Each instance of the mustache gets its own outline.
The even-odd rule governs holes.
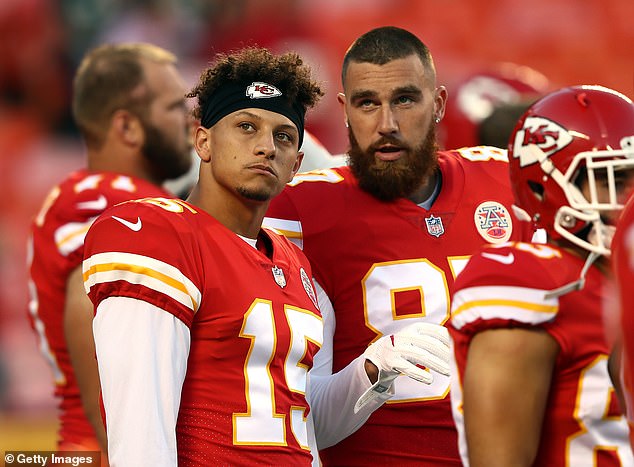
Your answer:
[[[382,136],[381,138],[373,143],[368,147],[367,152],[372,152],[379,151],[382,146],[386,145],[390,145],[395,146],[401,149],[410,150],[410,146],[402,141],[395,137],[389,136]]]

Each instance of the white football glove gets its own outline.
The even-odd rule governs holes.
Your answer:
[[[428,369],[433,370],[446,376],[450,375],[450,368],[449,361],[450,357],[449,336],[447,329],[441,325],[426,323],[415,323],[392,335],[382,337],[367,348],[363,355],[366,359],[371,361],[379,370],[378,380],[358,399],[353,411],[357,413],[364,406],[384,392],[390,389],[394,380],[400,375],[404,375],[426,384],[432,383],[433,375]]]

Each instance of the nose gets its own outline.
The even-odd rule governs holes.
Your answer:
[[[272,133],[265,132],[261,132],[257,139],[254,151],[257,155],[263,156],[267,159],[272,159],[275,157],[276,149],[275,139]]]
[[[389,106],[383,106],[381,109],[378,131],[380,134],[385,135],[396,133],[398,130],[398,123],[395,115],[393,109]]]

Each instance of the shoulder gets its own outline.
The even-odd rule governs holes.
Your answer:
[[[196,210],[183,200],[164,198],[147,198],[119,204],[105,211],[94,223],[87,234],[84,251],[83,272],[85,287],[95,305],[110,296],[126,296],[143,300],[169,311],[187,323],[191,321],[191,314],[197,310],[201,300],[201,288],[204,265],[201,256],[198,241],[198,229],[195,223]]]
[[[297,174],[281,193],[272,200],[267,211],[265,222],[267,226],[279,229],[283,234],[301,231],[301,223],[312,222],[325,222],[329,223],[342,214],[341,210],[345,209],[344,199],[353,195],[357,186],[356,180],[350,171],[348,166],[301,173]]]
[[[497,321],[506,325],[511,322],[527,325],[538,325],[553,320],[559,309],[558,298],[550,296],[548,292],[561,286],[573,279],[573,274],[568,274],[562,264],[570,261],[570,257],[557,248],[547,245],[515,242],[483,248],[470,259],[466,267],[458,276],[454,285],[452,301],[452,326],[458,328],[479,324],[483,321]]]
[[[509,242],[501,244],[485,246],[472,256],[464,269],[456,279],[456,289],[469,287],[481,283],[491,285],[515,285],[525,287],[543,288],[556,287],[560,281],[567,280],[555,273],[553,268],[558,268],[558,264],[569,257],[559,249],[550,245],[519,242]],[[548,274],[541,273],[549,270]]]
[[[321,169],[306,172],[298,172],[295,176],[286,186],[291,188],[306,184],[313,184],[317,186],[324,185],[334,185],[344,183],[354,178],[349,167],[345,166]]]
[[[476,146],[474,147],[466,147],[454,150],[446,151],[439,151],[438,156],[440,166],[446,170],[462,170],[466,175],[475,174],[497,173],[502,172],[508,177],[508,158],[507,151],[502,149],[488,146]]]
[[[154,251],[167,253],[171,249],[166,246],[178,247],[183,245],[190,239],[195,237],[196,230],[194,227],[198,210],[181,199],[157,197],[158,198],[144,198],[122,202],[108,209],[98,217],[88,232],[86,239],[87,255],[90,252],[111,250],[116,251],[136,250],[150,252]]]
[[[84,169],[71,174],[53,190],[49,196],[56,205],[57,216],[64,219],[91,219],[113,206],[121,202],[142,197],[155,196],[167,196],[166,192],[160,187],[146,181],[118,174],[105,172],[89,172]]]

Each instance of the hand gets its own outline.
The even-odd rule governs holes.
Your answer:
[[[382,337],[367,348],[363,356],[378,368],[379,372],[378,379],[359,399],[355,405],[355,413],[372,400],[388,390],[398,375],[405,375],[426,384],[430,384],[433,380],[433,374],[428,370],[433,370],[449,377],[450,368],[449,364],[450,352],[448,331],[444,326],[427,323],[415,323],[392,335]]]

